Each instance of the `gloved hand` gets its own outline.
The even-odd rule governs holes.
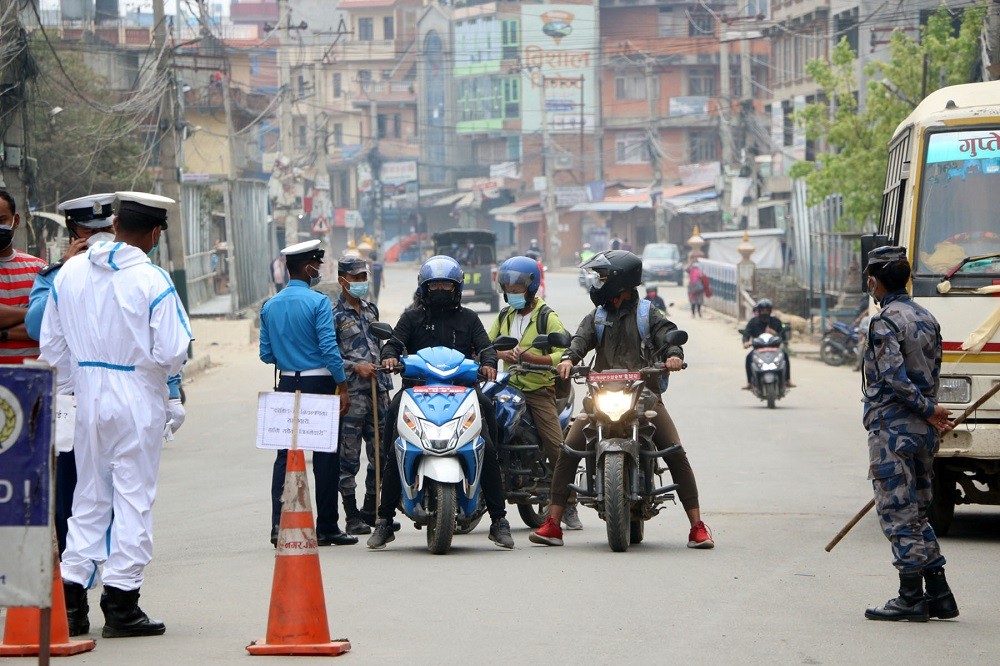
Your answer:
[[[179,398],[172,398],[168,400],[167,411],[167,418],[165,434],[168,429],[171,435],[177,432],[186,419],[186,412]],[[172,437],[167,438],[172,440]]]

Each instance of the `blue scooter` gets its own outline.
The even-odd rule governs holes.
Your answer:
[[[403,389],[397,424],[397,437],[391,444],[402,486],[401,509],[419,527],[427,526],[427,547],[433,554],[446,554],[450,548],[456,528],[467,527],[475,519],[480,503],[480,482],[485,444],[482,434],[483,422],[475,387],[479,379],[479,364],[449,347],[431,347],[403,356],[401,374],[404,379],[418,381],[419,385]],[[388,339],[392,336],[392,327],[377,322],[370,327],[377,338]]]

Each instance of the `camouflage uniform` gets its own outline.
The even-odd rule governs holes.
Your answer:
[[[864,424],[868,432],[870,471],[880,523],[892,546],[895,567],[902,573],[916,573],[943,566],[945,561],[927,515],[932,493],[933,460],[938,444],[938,437],[934,427],[926,420],[934,412],[941,365],[941,337],[939,324],[930,312],[914,302],[903,290],[884,296],[881,310],[870,322],[864,354]]]
[[[360,469],[361,440],[365,440],[368,463],[365,483],[367,495],[375,496],[374,458],[375,425],[370,378],[364,378],[355,372],[355,365],[362,363],[380,364],[380,343],[370,333],[369,328],[372,323],[378,321],[379,311],[375,305],[362,299],[360,312],[356,311],[342,294],[333,307],[334,324],[347,378],[348,390],[351,401],[347,414],[342,417],[339,437],[341,466],[339,488],[347,506],[348,499],[354,500],[356,488],[356,476]],[[377,399],[381,425],[381,416],[385,414],[389,404],[388,392],[393,387],[389,375],[380,374],[377,380]]]

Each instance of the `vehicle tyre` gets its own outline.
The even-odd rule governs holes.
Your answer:
[[[480,498],[480,502],[472,521],[464,527],[456,525],[455,534],[464,535],[472,532],[478,526],[486,512],[485,503],[481,496]]]
[[[456,487],[451,484],[445,484],[432,480],[428,480],[426,494],[431,503],[430,512],[431,516],[427,526],[427,543],[429,551],[434,554],[446,554],[450,548],[456,525]]]
[[[772,382],[764,384],[764,392],[767,403],[768,409],[774,409],[775,407],[777,396],[777,384]]]
[[[537,529],[541,527],[547,517],[549,510],[549,504],[540,501],[535,503],[518,503],[517,507],[519,515],[526,526],[532,529]]]
[[[630,508],[627,496],[628,488],[625,454],[621,452],[610,452],[605,454],[603,462],[604,470],[604,510],[608,542],[613,552],[624,552],[628,550],[629,544],[630,522]]]
[[[500,308],[500,298],[499,294],[493,294],[490,298],[490,312],[494,313],[499,312]]]
[[[839,366],[843,364],[845,360],[845,353],[835,345],[827,341],[823,341],[821,344],[820,354],[823,361],[829,365],[834,366]]]
[[[645,521],[639,519],[630,521],[630,531],[629,540],[630,544],[638,544],[642,542],[644,537],[644,525]]]
[[[957,483],[953,474],[945,469],[939,461],[935,461],[932,490],[933,494],[931,503],[928,509],[928,519],[937,536],[947,536],[954,516],[956,503]]]

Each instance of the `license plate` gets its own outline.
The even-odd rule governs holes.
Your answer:
[[[418,386],[410,389],[415,393],[449,394],[460,394],[465,393],[468,389],[458,386],[442,386],[433,385],[429,386]]]
[[[640,372],[602,372],[600,373],[590,373],[587,380],[592,383],[617,382],[625,382],[640,381],[642,377]]]

